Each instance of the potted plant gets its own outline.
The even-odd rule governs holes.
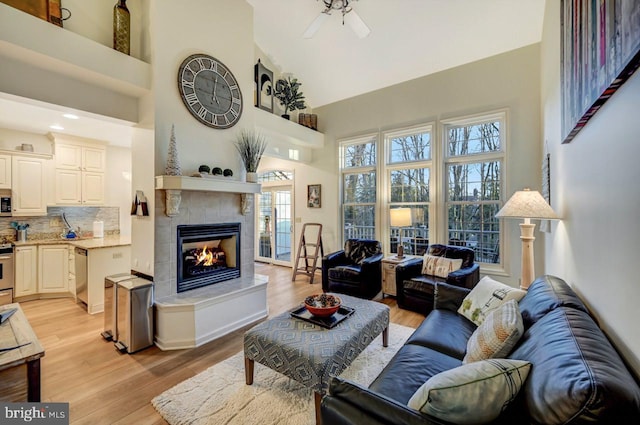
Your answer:
[[[242,130],[238,135],[235,142],[235,146],[245,166],[247,174],[246,181],[249,182],[257,182],[257,171],[259,163],[266,148],[267,144],[264,136],[254,131]]]
[[[285,79],[279,79],[275,85],[274,95],[279,101],[281,105],[285,108],[285,113],[281,116],[286,119],[290,119],[288,112],[291,111],[305,109],[306,107],[304,100],[305,98],[302,92],[298,92],[301,85],[296,78],[288,77]]]

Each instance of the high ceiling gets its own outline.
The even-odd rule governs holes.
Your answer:
[[[334,11],[311,40],[301,37],[309,25],[324,8],[323,2],[316,0],[247,0],[254,8],[254,37],[258,46],[283,73],[292,73],[302,84],[302,89],[310,106],[317,107],[528,45],[539,42],[541,38],[545,0],[359,0],[350,2],[353,8],[372,31],[367,38],[359,39],[347,24],[343,26],[341,13]]]
[[[352,7],[372,31],[366,38],[359,39],[348,25],[343,26],[340,12],[333,12],[312,39],[304,39],[302,35],[308,26],[324,8],[323,2],[316,0],[247,0],[254,8],[254,36],[256,43],[274,65],[283,72],[292,74],[302,82],[302,89],[310,106],[317,107],[531,44],[540,42],[545,0],[352,0]],[[26,103],[12,95],[0,94],[0,127],[42,134],[52,131],[48,126],[57,123],[65,127],[64,133],[105,140],[115,145],[129,144],[133,124],[33,101]],[[63,112],[74,112],[81,116],[81,120],[70,120],[62,117]]]

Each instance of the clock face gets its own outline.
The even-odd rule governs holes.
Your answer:
[[[242,95],[238,83],[229,69],[217,59],[204,54],[195,54],[186,58],[180,66],[178,74],[178,84],[181,97],[185,105],[195,118],[204,124],[213,128],[222,129],[230,128],[238,122],[242,113]]]

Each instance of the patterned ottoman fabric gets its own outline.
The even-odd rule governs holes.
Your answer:
[[[389,309],[386,305],[340,294],[343,305],[354,308],[356,312],[332,329],[327,329],[299,319],[291,317],[289,311],[257,325],[244,334],[244,353],[247,358],[264,365],[293,379],[321,394],[326,394],[330,377],[339,375],[371,342],[389,326]]]

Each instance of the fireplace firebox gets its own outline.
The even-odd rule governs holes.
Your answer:
[[[177,289],[178,293],[240,277],[240,247],[240,223],[225,223],[217,224],[179,225],[177,229]]]

